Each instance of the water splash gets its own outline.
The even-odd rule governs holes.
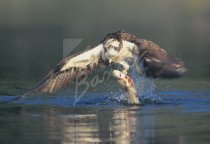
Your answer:
[[[131,77],[134,81],[136,90],[137,90],[137,94],[140,98],[140,96],[145,96],[146,98],[153,97],[155,96],[154,92],[156,88],[155,82],[154,79],[150,78],[147,78],[144,73],[142,74],[140,74],[136,71],[134,66],[132,66],[131,69],[130,73]]]
[[[152,78],[148,78],[144,73],[140,74],[136,71],[134,65],[132,65],[130,72],[131,77],[134,81],[136,90],[137,90],[137,96],[138,96],[140,100],[142,100],[147,103],[147,102],[150,103],[158,103],[162,100],[159,96],[155,94],[156,87],[155,80]],[[140,64],[140,69],[143,69],[143,64]]]
[[[161,98],[155,94],[156,87],[155,80],[151,78],[148,78],[144,75],[146,74],[139,74],[135,69],[134,65],[132,65],[130,69],[130,73],[129,74],[134,81],[136,90],[137,90],[137,95],[140,100],[142,100],[143,103],[153,103],[160,102],[161,100]],[[124,91],[121,89],[120,88],[117,92],[110,94],[112,95],[110,99],[111,99],[118,102],[123,103],[127,101],[126,97],[125,96]],[[142,70],[142,66],[141,64],[141,68]]]

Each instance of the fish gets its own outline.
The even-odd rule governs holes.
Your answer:
[[[135,86],[135,84],[132,78],[129,76],[118,70],[113,70],[112,73],[112,75],[116,78],[119,85],[120,85],[122,89],[125,93],[125,94],[128,104],[137,105],[141,104],[140,103],[140,102],[137,96],[137,92]]]

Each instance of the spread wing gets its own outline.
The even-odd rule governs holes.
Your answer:
[[[91,49],[65,58],[52,70],[51,70],[41,83],[35,88],[25,94],[26,95],[30,95],[39,92],[52,93],[59,89],[64,87],[68,85],[71,82],[77,79],[79,80],[83,78],[92,71],[96,67],[105,64],[107,64],[102,60],[101,55],[102,51],[103,53],[103,46],[104,45],[100,44],[99,45]]]
[[[169,55],[166,51],[162,49],[156,44],[151,41],[141,39],[141,42],[139,46],[140,54],[143,53],[144,53],[143,60],[144,69],[146,76],[150,77],[151,76],[155,78],[157,77],[168,78],[173,78],[181,76],[186,72],[186,68],[184,66],[184,62],[179,59],[173,57]]]

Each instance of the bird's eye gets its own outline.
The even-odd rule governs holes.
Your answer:
[[[111,44],[109,47],[110,48],[114,48]]]

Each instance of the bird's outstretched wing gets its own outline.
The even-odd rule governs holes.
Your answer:
[[[164,50],[159,47],[160,46],[156,44],[151,41],[146,40],[142,39],[141,41],[141,45],[139,47],[140,51],[145,51],[145,54],[143,58],[143,64],[145,68],[145,72],[146,76],[151,76],[155,78],[157,77],[168,78],[174,78],[182,76],[186,71],[183,61],[170,55]]]
[[[127,41],[131,42],[137,45],[139,57],[141,62],[143,62],[144,71],[147,77],[151,77],[158,78],[156,77],[169,78],[174,78],[182,76],[186,71],[186,69],[183,62],[179,59],[169,55],[169,54],[158,45],[149,40],[141,39],[131,34],[124,32],[118,32],[114,34],[121,39]]]
[[[51,93],[55,92],[57,90],[66,86],[71,82],[77,79],[79,80],[91,72],[92,72],[95,67],[103,65],[106,65],[106,62],[102,59],[101,55],[103,51],[103,44],[99,44],[99,45],[89,50],[84,51],[74,55],[65,58],[52,70],[48,73],[48,74],[39,85],[30,91],[23,95],[32,95],[32,94],[40,92]]]

